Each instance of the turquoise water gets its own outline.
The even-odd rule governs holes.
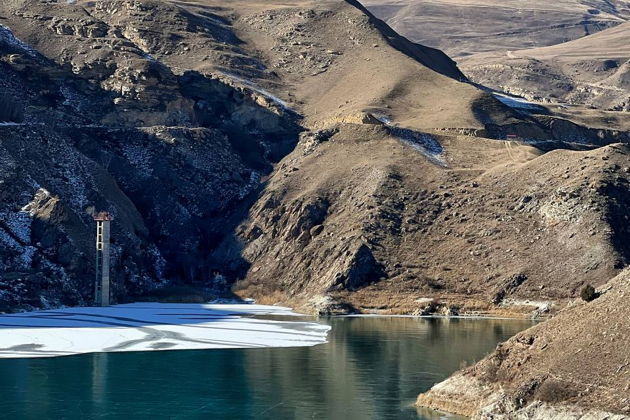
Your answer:
[[[526,321],[357,317],[320,320],[332,326],[328,344],[305,348],[254,349],[120,353],[104,353],[45,359],[0,359],[0,418],[15,419],[338,419],[409,419],[436,420],[444,417],[435,413],[419,412],[412,406],[416,396],[464,365],[480,359],[502,341],[533,324]]]

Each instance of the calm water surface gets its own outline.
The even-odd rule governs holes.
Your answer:
[[[435,413],[419,412],[412,405],[417,395],[446,377],[465,363],[471,363],[489,352],[501,341],[532,325],[529,321],[355,317],[320,320],[333,326],[327,344],[306,348],[254,349],[93,354],[49,359],[0,359],[0,418],[15,419],[339,419],[412,419],[433,420],[447,417]]]

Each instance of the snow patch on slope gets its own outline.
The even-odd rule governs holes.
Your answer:
[[[29,55],[33,57],[39,56],[39,53],[33,48],[16,37],[9,28],[5,26],[0,24],[0,41],[4,41],[6,43],[10,46],[20,49],[24,51]]]
[[[294,112],[286,102],[266,90],[259,87],[250,81],[230,73],[220,72],[220,74],[232,80],[242,84],[253,91],[261,95],[272,102],[279,106],[285,111]]]
[[[507,106],[519,110],[530,111],[532,112],[537,111],[544,110],[544,107],[530,102],[522,98],[515,97],[497,93],[494,93],[493,96],[502,103]]]
[[[444,157],[444,150],[439,141],[429,134],[405,128],[400,127],[392,122],[391,118],[383,114],[373,114],[375,118],[389,128],[391,135],[422,154],[433,163],[439,166],[448,167]]]

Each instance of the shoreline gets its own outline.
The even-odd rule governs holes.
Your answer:
[[[448,320],[453,319],[462,320],[492,320],[515,321],[530,321],[533,323],[544,322],[544,319],[535,319],[519,317],[505,317],[486,315],[459,315],[455,316],[439,315],[405,315],[403,314],[399,315],[377,314],[349,314],[345,315],[329,315],[330,318],[372,317],[383,318],[409,318],[432,319],[444,319]]]
[[[627,336],[630,325],[628,314],[628,288],[630,284],[630,270],[625,270],[597,290],[598,294],[594,299],[575,303],[545,322],[539,323],[498,345],[492,353],[474,365],[456,372],[444,381],[436,384],[428,391],[418,396],[416,405],[470,416],[477,420],[548,419],[630,420],[630,372],[628,358]]]
[[[242,297],[250,297],[262,304],[290,306],[303,313],[316,316],[388,316],[486,318],[493,319],[526,319],[545,320],[550,319],[575,303],[578,298],[538,299],[522,299],[510,298],[499,304],[492,304],[487,297],[482,295],[445,294],[432,296],[420,295],[408,295],[401,293],[383,295],[365,289],[352,292],[336,292],[331,294],[290,296],[285,293],[276,292],[271,295],[260,295],[253,293],[235,292]]]
[[[553,404],[539,400],[534,400],[523,406],[519,406],[514,397],[506,393],[499,387],[493,388],[480,382],[476,379],[465,376],[460,373],[456,373],[445,380],[435,385],[428,391],[419,395],[414,406],[422,408],[457,416],[461,416],[473,420],[512,420],[516,418],[540,420],[548,419],[567,420],[583,419],[596,420],[628,420],[630,417],[623,414],[617,414],[607,411],[583,407],[573,404]]]

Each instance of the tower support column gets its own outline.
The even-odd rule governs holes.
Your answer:
[[[98,306],[110,306],[110,233],[112,217],[109,213],[102,212],[93,216],[96,223],[96,259],[95,266],[96,270],[95,283],[95,304]]]

